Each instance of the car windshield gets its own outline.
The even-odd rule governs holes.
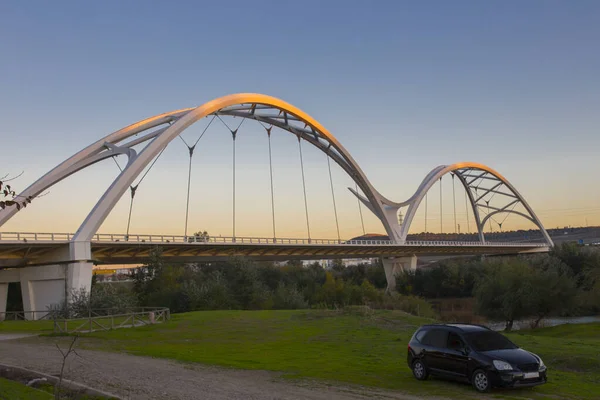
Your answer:
[[[508,349],[515,349],[519,347],[499,333],[492,331],[479,331],[477,332],[466,333],[465,337],[470,346],[477,351],[486,351]]]

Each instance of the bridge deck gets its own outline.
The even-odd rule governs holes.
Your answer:
[[[92,258],[99,263],[110,264],[135,264],[147,261],[151,250],[158,246],[163,250],[163,255],[176,262],[218,261],[233,256],[243,256],[258,260],[357,258],[449,255],[447,256],[512,254],[549,251],[547,245],[536,243],[491,243],[469,242],[417,241],[400,244],[386,240],[357,240],[343,241],[323,239],[286,239],[234,237],[214,237],[208,238],[165,235],[147,235],[97,234],[91,242]],[[0,267],[40,265],[47,256],[68,245],[73,236],[72,234],[41,233],[0,233]]]

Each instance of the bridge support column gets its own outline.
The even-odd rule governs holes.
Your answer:
[[[46,311],[52,306],[63,304],[65,300],[70,301],[73,293],[84,289],[88,294],[91,289],[92,268],[93,264],[89,262],[76,262],[36,267],[28,267],[19,269],[20,274],[19,278],[23,299],[23,306],[25,313],[25,318],[34,320],[42,318],[46,315]]]
[[[5,318],[5,314],[7,305],[8,291],[8,283],[0,283],[0,321],[3,321]]]
[[[50,266],[28,267],[19,269],[20,274],[19,278],[23,301],[23,307],[26,319],[33,320],[42,318],[46,315],[46,311],[52,306],[61,304],[65,300],[66,285],[65,287],[66,265],[48,265]]]
[[[382,262],[383,264],[387,282],[387,287],[386,292],[389,293],[396,289],[396,275],[405,270],[416,270],[417,266],[417,256],[411,256],[404,257],[386,258],[382,258]]]
[[[19,282],[19,273],[17,269],[13,269],[4,270],[0,270],[0,321],[4,319],[7,305],[8,293],[8,287],[10,282]]]
[[[81,243],[72,243],[49,258],[48,265],[17,268],[0,270],[0,317],[6,310],[6,306],[8,283],[13,282],[20,282],[23,300],[23,307],[26,319],[39,319],[45,317],[50,306],[62,304],[65,300],[70,301],[73,293],[83,289],[89,293],[91,289],[91,285],[93,264],[90,260],[90,254],[91,250],[90,243],[83,242]],[[57,261],[65,259],[81,261]]]

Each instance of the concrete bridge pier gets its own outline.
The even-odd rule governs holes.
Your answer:
[[[33,320],[43,318],[50,307],[54,305],[63,303],[66,298],[69,302],[73,293],[83,289],[89,293],[91,289],[91,284],[93,263],[91,261],[91,247],[89,242],[71,243],[49,257],[45,265],[16,268],[0,270],[0,321],[5,316],[8,291],[8,284],[12,282],[20,282],[23,301],[23,309],[26,319]]]
[[[415,271],[417,267],[417,255],[401,257],[390,257],[386,258],[382,257],[382,261],[386,277],[387,282],[387,286],[386,293],[390,293],[396,289],[396,275],[405,270],[411,270]]]

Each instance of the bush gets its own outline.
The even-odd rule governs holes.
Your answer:
[[[568,267],[559,260],[553,257],[529,258],[516,257],[504,259],[488,261],[485,267],[485,274],[478,283],[475,290],[476,303],[475,308],[477,313],[492,320],[506,322],[506,330],[511,330],[514,320],[532,317],[539,323],[544,317],[568,312],[574,308],[576,293],[575,283]]]
[[[57,304],[48,308],[54,312],[57,317],[68,318],[79,318],[89,316],[92,311],[96,315],[105,315],[126,313],[138,306],[137,297],[126,287],[118,284],[102,283],[97,283],[92,288],[91,295],[84,289],[72,292],[69,304]]]
[[[304,309],[308,308],[308,303],[305,299],[303,294],[296,289],[296,287],[289,285],[286,286],[284,283],[280,282],[273,296],[273,309]]]

